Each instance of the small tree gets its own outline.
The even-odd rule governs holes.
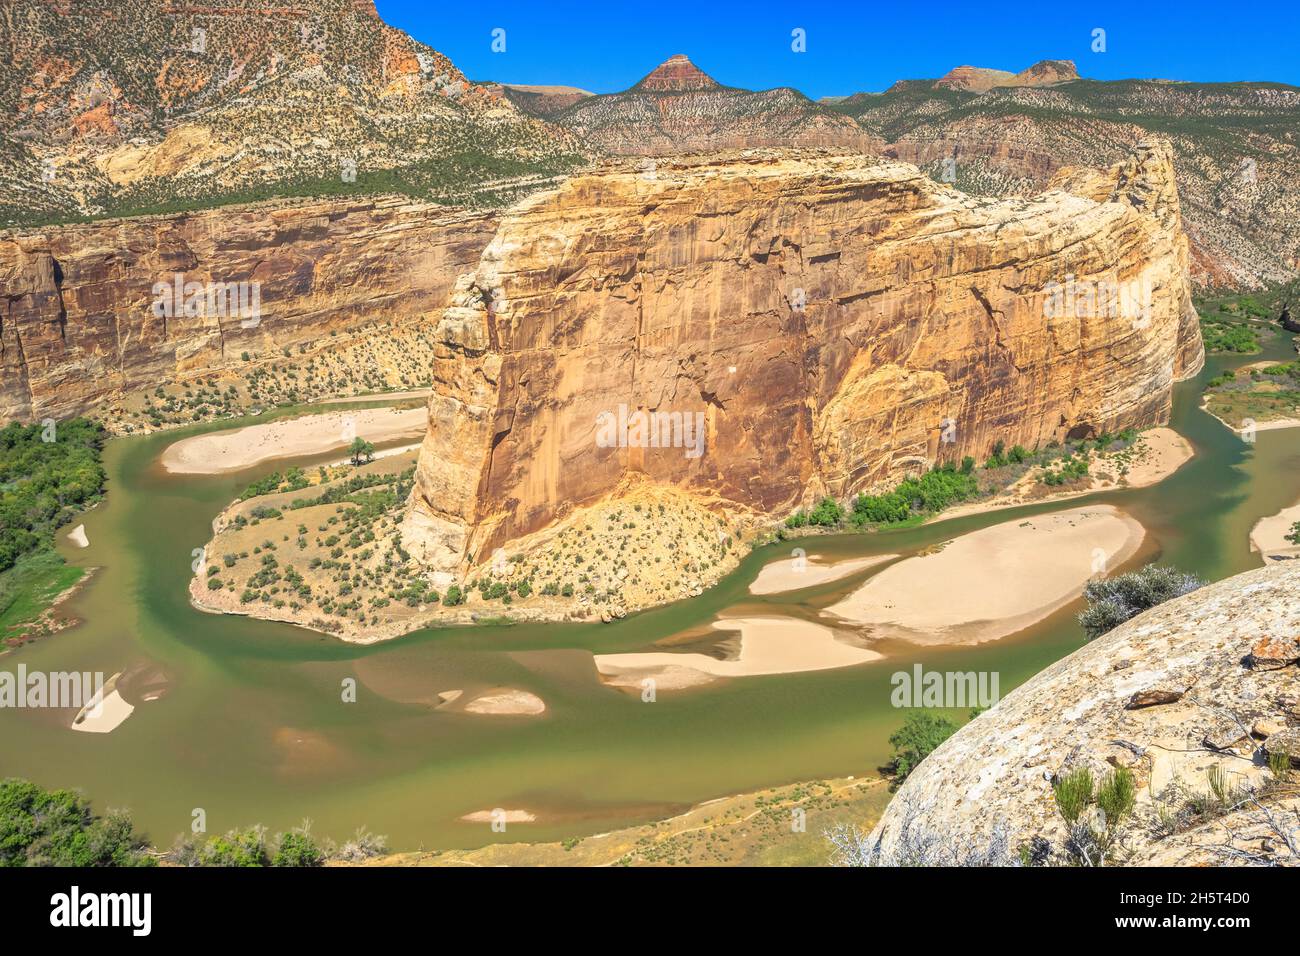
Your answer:
[[[902,727],[889,738],[889,743],[895,750],[889,766],[896,775],[894,786],[899,786],[920,762],[957,730],[956,725],[943,716],[926,711],[918,711],[908,715]]]
[[[374,444],[359,437],[354,438],[348,449],[351,459],[353,465],[358,466],[364,462],[371,462],[374,458]]]

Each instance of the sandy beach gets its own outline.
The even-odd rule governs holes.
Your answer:
[[[1300,522],[1300,503],[1257,521],[1251,531],[1250,538],[1251,550],[1259,553],[1264,564],[1272,563],[1272,556],[1279,556],[1300,559],[1300,546],[1288,541],[1285,537],[1296,522]]]
[[[896,558],[896,553],[847,560],[826,564],[819,563],[820,555],[810,555],[806,557],[794,556],[765,565],[749,588],[750,594],[763,595],[780,593],[812,587],[837,580]]]
[[[402,439],[422,439],[427,427],[427,411],[421,407],[412,409],[372,409],[318,414],[248,426],[234,430],[193,436],[174,443],[165,450],[161,460],[165,470],[174,474],[218,474],[242,470],[269,460],[315,454],[346,448],[357,436],[375,444]]]
[[[725,677],[739,677],[794,673],[852,666],[883,658],[880,653],[839,641],[831,628],[791,617],[723,618],[712,625],[716,630],[740,632],[740,650],[736,660],[720,660],[702,653],[651,652],[595,655],[598,672],[615,686],[640,687],[643,680],[653,678],[657,689],[677,689]]]
[[[956,538],[937,552],[907,559],[881,571],[848,597],[826,609],[829,614],[870,629],[872,636],[904,639],[919,644],[975,644],[997,639],[1028,627],[1077,597],[1099,567],[1112,571],[1135,553],[1145,534],[1141,525],[1122,511],[1107,504],[1010,521]]]

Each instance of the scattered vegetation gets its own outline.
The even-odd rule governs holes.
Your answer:
[[[86,800],[78,793],[68,790],[48,791],[28,781],[12,778],[0,781],[0,866],[16,867],[27,866],[94,867],[153,865],[154,860],[143,837],[135,832],[129,815],[122,811],[110,810],[102,816],[95,814]]]
[[[1300,417],[1300,361],[1243,370],[1227,370],[1207,382],[1205,397],[1207,410],[1234,427],[1242,427],[1248,419],[1260,424],[1275,419]]]
[[[1096,785],[1090,771],[1082,766],[1057,779],[1052,786],[1058,812],[1067,825],[1066,849],[1072,863],[1087,866],[1101,866],[1111,859],[1118,848],[1121,828],[1132,813],[1136,802],[1136,782],[1131,770],[1124,767],[1115,768]],[[1096,813],[1088,812],[1095,805]]]
[[[1203,586],[1206,582],[1196,575],[1172,568],[1150,564],[1136,571],[1089,582],[1085,587],[1084,596],[1089,606],[1077,617],[1090,640],[1099,637],[1140,613],[1171,599],[1190,593]]]
[[[67,565],[54,549],[55,531],[102,498],[106,476],[100,461],[105,432],[101,426],[82,418],[60,423],[49,422],[27,426],[14,422],[0,429],[0,634],[10,647],[21,643],[41,627],[40,617],[55,597],[81,579],[82,570]]]
[[[186,381],[164,383],[147,392],[132,393],[107,411],[107,424],[114,433],[134,433],[258,413],[268,408],[284,408],[318,401],[430,389],[436,341],[428,327],[394,322],[375,322],[359,327],[316,334],[315,340],[283,345],[266,353],[245,351],[240,359],[246,364],[238,369],[219,369]]]

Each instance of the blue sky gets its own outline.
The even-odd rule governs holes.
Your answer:
[[[968,64],[1017,71],[1042,58],[1074,59],[1083,77],[1108,79],[1155,77],[1198,81],[1271,80],[1300,86],[1300,2],[1218,3],[1196,0],[1174,3],[1042,2],[1030,3],[860,0],[838,3],[713,0],[582,3],[565,0],[452,2],[448,0],[376,0],[382,18],[449,56],[472,80],[576,85],[598,93],[625,90],[672,53],[684,53],[721,83],[748,88],[792,86],[813,97],[883,89],[899,78],[938,77],[955,65]],[[797,27],[806,31],[807,52],[791,52],[791,32]],[[505,29],[505,53],[492,53],[492,30]],[[1093,29],[1105,29],[1106,52],[1092,52]]]

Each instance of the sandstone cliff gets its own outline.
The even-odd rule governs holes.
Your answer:
[[[1056,191],[1026,200],[978,200],[936,184],[912,166],[825,152],[765,152],[686,159],[647,171],[616,162],[523,201],[505,215],[475,270],[462,278],[436,329],[441,351],[406,536],[408,551],[448,579],[485,560],[495,548],[554,523],[572,509],[611,494],[630,473],[678,486],[706,499],[780,516],[801,502],[826,493],[840,497],[893,483],[934,461],[985,456],[996,441],[1033,447],[1055,439],[1165,421],[1174,380],[1199,368],[1201,353],[1166,150],[1152,146],[1092,198]],[[1143,289],[1147,306],[1137,315],[1096,300],[1062,305],[1060,291],[1130,287]],[[653,444],[637,430],[637,411],[661,413]]]
[[[867,842],[875,862],[885,865],[927,862],[958,863],[986,855],[990,840],[1004,842],[1013,855],[997,862],[1012,862],[1017,847],[1026,847],[1035,863],[1067,862],[1066,827],[1057,810],[1051,782],[1074,770],[1087,767],[1098,780],[1117,766],[1130,768],[1136,780],[1136,807],[1120,832],[1115,862],[1137,865],[1300,864],[1295,774],[1278,765],[1300,767],[1300,601],[1300,562],[1284,562],[1211,585],[1140,615],[1046,669],[959,730],[919,765],[899,790]]]
[[[96,409],[126,392],[237,365],[244,350],[273,351],[291,344],[316,345],[331,333],[392,316],[413,321],[440,310],[455,279],[477,261],[495,226],[494,215],[450,212],[441,206],[373,198],[254,206],[0,234],[0,420],[62,418]],[[178,273],[186,283],[257,283],[260,308],[259,321],[233,314],[155,314],[155,283],[173,284]]]

